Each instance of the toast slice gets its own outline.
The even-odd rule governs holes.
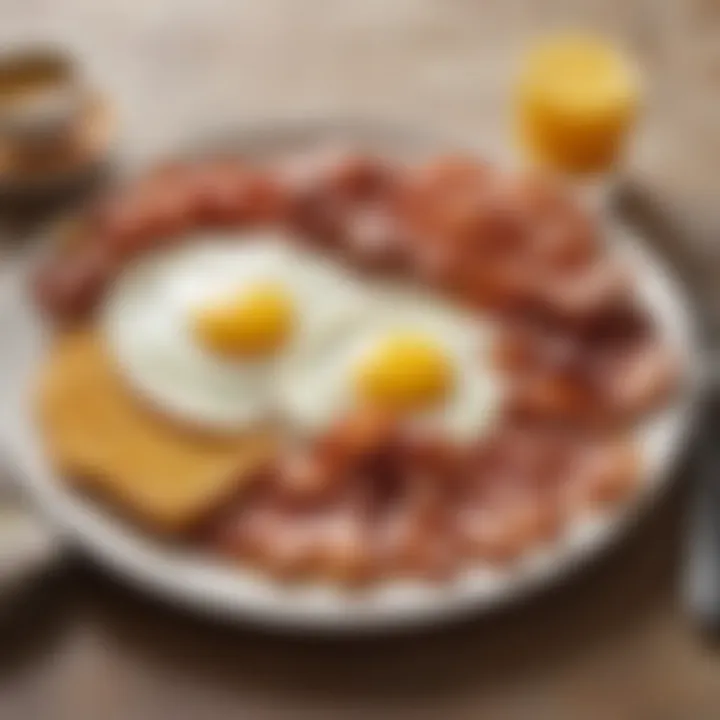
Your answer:
[[[62,333],[57,339],[42,370],[38,398],[39,420],[46,446],[53,462],[65,476],[106,497],[114,504],[135,516],[154,531],[176,533],[192,526],[241,488],[272,455],[275,444],[273,435],[266,430],[236,435],[215,435],[179,425],[149,409],[126,385],[105,349],[100,334],[90,328]]]

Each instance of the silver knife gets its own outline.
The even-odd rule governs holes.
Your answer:
[[[681,602],[693,622],[704,631],[720,632],[720,212],[714,223],[709,217],[701,220],[694,214],[683,219],[682,212],[674,212],[642,190],[641,186],[627,183],[619,188],[615,199],[622,214],[639,227],[644,233],[672,263],[693,301],[703,330],[706,374],[703,380],[701,415],[692,460],[693,485],[684,526],[680,588]]]
[[[682,602],[688,613],[697,625],[706,631],[716,633],[720,628],[720,397],[716,390],[703,417],[704,426],[700,434],[696,458],[694,485],[686,519],[682,574]]]

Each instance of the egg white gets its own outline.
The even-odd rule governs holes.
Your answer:
[[[200,426],[223,429],[240,428],[261,422],[277,413],[278,377],[292,377],[301,357],[325,347],[361,313],[365,300],[359,283],[338,265],[299,249],[278,234],[265,231],[243,236],[205,236],[177,248],[160,250],[141,259],[122,274],[107,297],[102,314],[102,326],[111,353],[130,386],[165,413]],[[192,331],[189,319],[200,308],[242,293],[243,288],[267,281],[280,284],[292,297],[298,321],[289,343],[268,359],[234,360],[218,356],[202,346]]]
[[[365,289],[368,299],[362,319],[334,342],[296,359],[283,373],[280,395],[283,415],[300,433],[319,434],[359,404],[354,387],[355,370],[378,345],[394,335],[407,332],[420,334],[435,342],[448,358],[454,374],[455,383],[448,397],[434,408],[413,417],[412,422],[434,428],[448,437],[462,442],[484,435],[492,426],[501,403],[503,384],[491,361],[491,353],[495,332],[491,325],[423,291],[385,283],[368,283]]]

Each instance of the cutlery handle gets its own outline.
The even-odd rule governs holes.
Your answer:
[[[693,301],[704,332],[707,352],[703,369],[706,374],[703,380],[705,411],[700,424],[693,466],[694,484],[685,527],[680,591],[683,606],[699,626],[710,631],[720,631],[720,296],[717,283],[718,251],[717,237],[720,232],[720,215],[713,208],[702,218],[676,207],[673,212],[669,203],[645,191],[643,184],[629,179],[620,185],[614,198],[618,211],[632,224],[638,225],[672,263],[673,268],[683,281]]]
[[[682,599],[689,614],[702,629],[712,632],[720,631],[720,398],[714,396],[709,402],[709,408],[704,418],[702,434],[699,443],[695,484],[688,512],[683,562]]]

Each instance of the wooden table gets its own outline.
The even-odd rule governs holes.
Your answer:
[[[0,645],[0,718],[61,720],[143,720],[213,718],[447,718],[692,720],[720,717],[720,659],[694,636],[676,604],[679,526],[685,491],[681,483],[613,552],[572,580],[527,604],[457,627],[399,637],[336,641],[272,636],[203,623],[136,596],[73,558],[5,619],[5,636]],[[710,178],[701,171],[712,155],[712,127],[682,134],[684,104],[675,94],[712,81],[686,61],[684,51],[697,44],[692,23],[708,32],[720,28],[719,15],[671,17],[672,2],[525,0],[254,0],[154,0],[0,0],[0,41],[54,38],[68,44],[86,63],[89,74],[116,99],[124,135],[118,149],[131,161],[221,124],[265,116],[341,114],[404,119],[485,140],[504,136],[508,79],[519,48],[538,29],[581,22],[628,42],[662,82],[652,100],[644,138],[655,138],[650,150],[638,154],[645,177],[662,186],[669,178],[685,188],[683,177]]]

